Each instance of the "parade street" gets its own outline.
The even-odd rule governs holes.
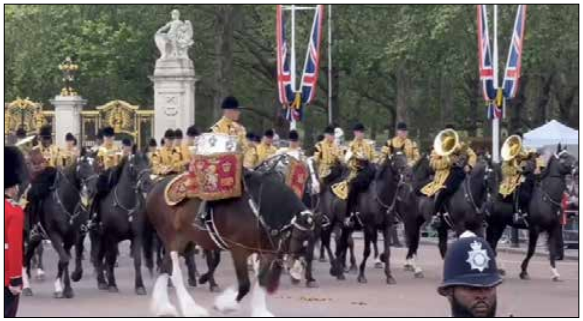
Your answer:
[[[412,273],[403,271],[405,249],[392,249],[393,274],[398,284],[389,286],[385,284],[382,270],[373,268],[374,261],[369,259],[367,272],[368,284],[358,284],[354,274],[348,274],[346,281],[337,281],[328,274],[328,263],[315,262],[315,277],[319,284],[319,288],[308,289],[303,285],[292,286],[287,274],[282,277],[280,290],[268,300],[268,306],[276,316],[317,317],[440,317],[449,315],[449,307],[445,298],[438,295],[436,289],[441,280],[442,261],[435,246],[424,245],[420,248],[418,262],[424,271],[425,279],[414,279]],[[45,245],[45,258],[46,278],[45,282],[32,281],[34,297],[22,297],[20,317],[141,317],[152,316],[149,310],[153,280],[145,274],[146,286],[149,292],[147,296],[136,296],[133,291],[133,265],[128,253],[128,242],[123,242],[118,267],[116,271],[120,293],[112,293],[98,290],[89,261],[84,261],[85,272],[82,281],[73,284],[75,295],[74,299],[56,299],[52,297],[54,276],[56,272],[56,257],[51,245]],[[552,282],[548,259],[540,256],[533,257],[530,266],[531,281],[523,281],[518,278],[520,262],[524,254],[501,253],[499,258],[508,272],[504,283],[498,287],[498,316],[535,317],[578,317],[578,260],[558,261],[562,282]],[[236,283],[229,253],[223,253],[221,263],[217,272],[217,280],[222,290]],[[197,303],[210,310],[211,316],[220,316],[217,311],[212,310],[213,299],[218,293],[210,293],[206,286],[189,289]],[[245,297],[241,310],[228,316],[249,316],[250,297]],[[362,242],[356,239],[357,258],[361,258]],[[198,269],[205,272],[206,266],[197,254]],[[176,304],[174,290],[170,290],[172,302]]]

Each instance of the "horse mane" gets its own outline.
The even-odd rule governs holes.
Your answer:
[[[549,159],[548,163],[547,164],[539,176],[540,180],[542,180],[546,178],[551,172],[551,165],[553,165],[555,161],[556,158],[555,155],[552,155]]]
[[[123,157],[120,162],[117,166],[111,169],[111,177],[108,185],[110,188],[117,185],[123,173],[124,168],[127,162],[127,157]]]

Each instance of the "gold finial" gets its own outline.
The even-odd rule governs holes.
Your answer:
[[[79,69],[79,65],[73,62],[73,60],[68,56],[58,67],[63,73],[63,78],[64,86],[61,91],[61,96],[77,96],[78,94],[73,87],[73,83],[75,79],[75,74]]]

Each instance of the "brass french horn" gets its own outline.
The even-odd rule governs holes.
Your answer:
[[[434,140],[433,146],[434,150],[438,155],[443,156],[448,156],[452,154],[456,149],[459,144],[459,137],[456,131],[452,129],[445,129],[440,131]]]
[[[501,157],[503,161],[509,161],[517,157],[521,153],[522,149],[522,139],[517,135],[512,135],[507,138],[503,144],[501,151]]]

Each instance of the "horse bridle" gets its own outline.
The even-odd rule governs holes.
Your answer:
[[[472,177],[470,172],[470,174],[467,181],[465,179],[463,185],[462,183],[465,198],[468,202],[473,208],[478,215],[482,214],[483,212],[482,208],[478,207],[471,190],[471,183]],[[488,198],[490,194],[490,187],[489,182],[490,176],[493,171],[487,162],[482,184],[486,186],[486,194]]]
[[[63,203],[59,194],[58,189],[59,177],[64,178],[64,181],[72,187],[77,193],[80,199],[80,201],[83,196],[83,190],[86,190],[88,182],[99,177],[95,174],[81,180],[82,191],[79,191],[75,185],[60,171],[62,170],[57,170],[57,176],[54,183],[52,188],[53,192],[53,197],[55,201],[64,211],[69,217],[69,224],[73,224],[74,220],[84,211],[88,210],[82,202],[78,202],[75,206],[75,209],[73,213],[69,212]],[[75,170],[76,175],[78,176],[80,171],[80,166],[81,165],[77,164]]]
[[[128,218],[129,222],[133,222],[133,214],[138,210],[141,205],[142,194],[142,188],[145,181],[148,177],[151,171],[148,167],[139,171],[136,175],[137,179],[134,189],[136,196],[136,202],[134,207],[130,208],[126,207],[120,202],[117,191],[118,187],[117,183],[113,190],[114,202],[114,206],[120,208],[128,214]],[[133,167],[135,165],[131,164],[129,165]]]

